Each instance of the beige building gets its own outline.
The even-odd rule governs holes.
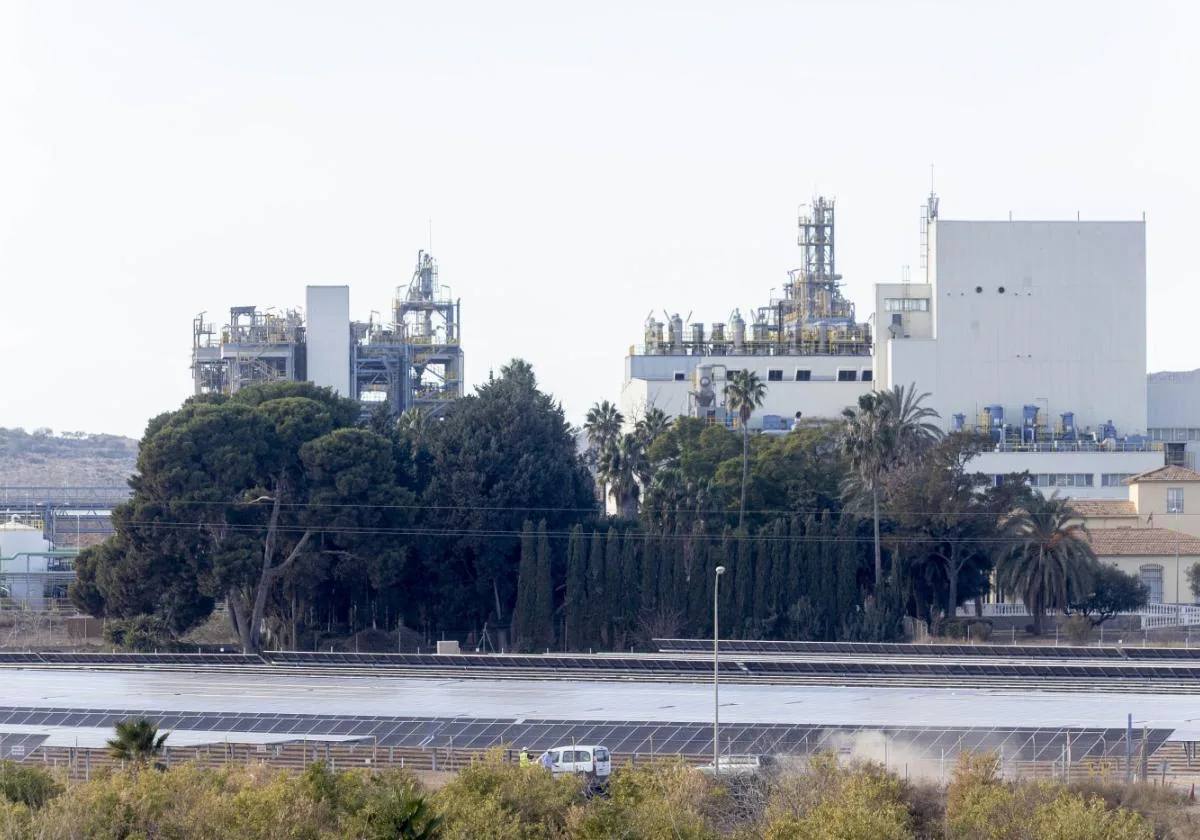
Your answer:
[[[1140,578],[1150,591],[1150,603],[1192,603],[1196,601],[1191,592],[1186,574],[1188,568],[1200,560],[1200,496],[1200,473],[1181,466],[1167,465],[1125,479],[1129,497],[1124,500],[1072,500],[1072,506],[1080,515],[1089,533],[1089,539],[1098,558]]]
[[[1149,591],[1149,603],[1154,604],[1188,604],[1197,602],[1191,592],[1187,575],[1188,568],[1200,561],[1200,538],[1165,528],[1127,527],[1110,527],[1089,529],[1088,538],[1100,562],[1115,566],[1125,572],[1137,576]]]

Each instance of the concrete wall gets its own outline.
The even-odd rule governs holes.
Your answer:
[[[899,384],[915,381],[921,390],[934,392],[930,403],[948,424],[953,413],[965,413],[972,426],[985,406],[999,403],[1018,424],[1023,404],[1040,404],[1052,425],[1063,411],[1074,411],[1079,428],[1095,427],[1111,419],[1120,434],[1143,433],[1147,427],[1145,291],[1145,231],[1144,222],[992,222],[936,220],[930,227],[936,371],[930,386],[928,370],[906,371],[892,347],[889,379]],[[882,345],[885,321],[876,316]]]
[[[330,387],[343,397],[356,398],[351,387],[349,286],[306,286],[307,379],[317,385]]]
[[[626,374],[619,407],[629,424],[644,414],[648,406],[658,407],[669,415],[687,415],[689,408],[689,392],[695,389],[693,372],[699,364],[723,365],[729,370],[748,369],[754,371],[767,386],[765,405],[754,415],[759,420],[765,413],[791,418],[800,410],[805,418],[836,418],[846,407],[855,403],[860,395],[874,389],[874,381],[862,381],[863,371],[873,371],[873,358],[868,356],[739,356],[638,355],[626,357]],[[857,381],[838,382],[839,370],[854,370]],[[810,371],[810,381],[796,382],[795,376],[798,369]],[[769,381],[770,370],[782,371],[783,381]],[[722,402],[721,383],[716,385],[718,405]],[[683,381],[676,381],[675,374],[683,374]]]

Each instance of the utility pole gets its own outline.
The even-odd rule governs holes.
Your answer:
[[[719,757],[720,753],[719,742],[719,585],[721,577],[726,571],[724,566],[718,565],[715,570],[713,610],[713,683],[714,705],[713,730],[713,760],[714,776],[719,776]]]

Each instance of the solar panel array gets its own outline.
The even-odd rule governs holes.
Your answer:
[[[42,734],[0,732],[0,760],[22,760],[40,746],[49,736]]]
[[[541,750],[564,744],[603,744],[616,754],[711,755],[712,725],[703,722],[573,721],[543,719],[350,716],[271,713],[232,713],[97,709],[51,709],[0,707],[0,725],[109,728],[130,717],[147,717],[164,730],[176,729],[211,732],[219,736],[213,740],[236,739],[236,733],[271,734],[293,740],[319,741],[330,736],[366,741],[379,746],[442,748],[477,750],[500,746]],[[998,751],[1006,761],[1057,761],[1068,749],[1073,760],[1124,756],[1124,729],[986,727],[958,728],[880,727],[726,723],[721,726],[722,751],[731,754],[804,754],[887,741],[893,749],[903,747],[908,755],[921,759],[934,759],[968,750]],[[1170,735],[1170,729],[1147,730],[1147,754],[1153,754]]]
[[[859,655],[882,656],[923,656],[1064,659],[1074,658],[1160,660],[1167,659],[1200,660],[1200,648],[1051,646],[1045,645],[935,644],[835,642],[763,640],[719,640],[719,650],[724,653],[828,655],[850,656]],[[655,639],[654,643],[661,653],[712,653],[712,639]]]
[[[58,652],[15,652],[5,651],[0,653],[0,664],[7,665],[123,665],[263,665],[264,661],[260,656],[235,653],[84,653]]]
[[[1114,679],[1122,678],[1200,680],[1200,662],[1145,665],[1116,660],[1110,662],[1014,663],[935,661],[910,661],[898,656],[895,661],[839,659],[793,660],[785,658],[739,659],[732,657],[719,661],[720,672],[734,677],[808,675],[849,677],[882,675],[988,677],[1076,677]],[[636,656],[574,656],[566,654],[531,655],[343,654],[290,652],[263,654],[273,664],[295,666],[326,664],[363,667],[452,668],[501,671],[512,670],[540,671],[548,674],[568,672],[582,675],[618,672],[632,676],[645,675],[687,677],[712,673],[713,664],[709,659]]]

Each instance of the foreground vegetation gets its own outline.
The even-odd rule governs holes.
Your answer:
[[[909,840],[943,838],[958,840],[1144,840],[1195,837],[1200,825],[1180,795],[1147,786],[1118,787],[1092,783],[1070,787],[1046,782],[1012,784],[998,780],[991,756],[964,756],[946,788],[904,781],[873,765],[839,766],[832,756],[818,756],[803,770],[785,770],[772,779],[714,781],[683,764],[667,762],[618,770],[606,796],[586,797],[577,778],[554,778],[539,768],[506,764],[496,753],[460,772],[438,790],[428,790],[406,772],[332,772],[317,763],[298,775],[259,767],[207,770],[186,766],[160,772],[140,765],[102,774],[85,783],[65,783],[39,768],[0,762],[0,839],[69,840],[76,838],[212,838],[318,840],[337,838],[442,838],[446,840],[530,840],[628,838],[699,840],[725,838],[776,840]]]

